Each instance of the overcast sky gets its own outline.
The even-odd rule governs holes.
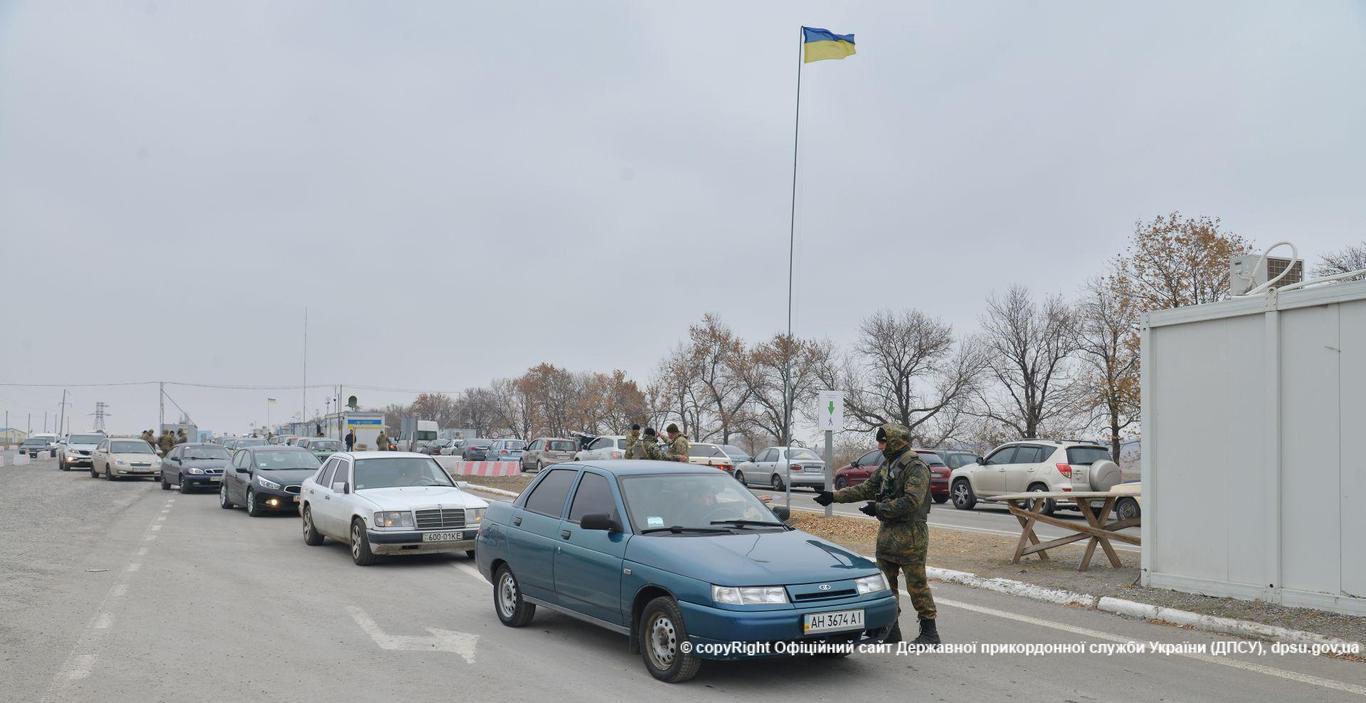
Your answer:
[[[919,2],[416,2],[87,2],[0,0],[0,270],[6,325],[0,336],[0,382],[84,384],[164,379],[209,384],[298,385],[303,379],[303,308],[309,307],[308,382],[451,390],[517,374],[543,360],[576,370],[624,369],[642,382],[690,323],[713,311],[751,340],[783,329],[798,29],[803,24],[857,35],[858,55],[803,68],[795,332],[848,344],[861,318],[880,307],[917,307],[972,332],[986,295],[1014,283],[1070,295],[1122,248],[1136,221],[1174,210],[1223,218],[1226,227],[1263,245],[1289,237],[1307,259],[1366,237],[1366,2]],[[300,411],[300,391],[224,391],[171,387],[171,394],[205,430],[240,431],[265,419],[267,396],[279,397],[272,420]],[[110,430],[136,431],[156,424],[156,387],[71,388],[72,430],[85,429],[98,399],[111,403]],[[61,389],[0,388],[0,407],[19,428],[57,410]],[[366,406],[411,399],[403,393],[357,391]],[[323,391],[310,391],[309,412],[322,407]]]

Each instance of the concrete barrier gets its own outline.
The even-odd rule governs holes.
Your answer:
[[[478,461],[472,462],[463,461],[459,457],[449,456],[438,456],[434,457],[445,470],[453,476],[482,476],[486,477],[519,475],[521,471],[520,462]]]

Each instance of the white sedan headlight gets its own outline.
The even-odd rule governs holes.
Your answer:
[[[729,587],[712,585],[712,599],[717,604],[740,605],[775,604],[786,604],[788,601],[785,588],[778,586],[744,587]]]
[[[268,489],[277,490],[281,489],[281,485],[275,482],[269,480],[259,475],[256,478],[257,483],[261,486]]]
[[[482,523],[482,518],[485,512],[485,508],[476,508],[474,509],[466,509],[466,523],[469,525],[474,525]]]
[[[383,511],[374,513],[374,526],[378,528],[411,528],[414,526],[413,515],[410,511]]]
[[[883,574],[877,574],[875,575],[863,577],[856,580],[856,586],[858,594],[862,595],[889,590],[888,584]]]
[[[122,459],[116,458],[114,462],[118,465],[126,465],[126,461]]]
[[[186,473],[190,475],[203,475],[204,473],[203,469],[195,467],[190,467],[186,469]]]

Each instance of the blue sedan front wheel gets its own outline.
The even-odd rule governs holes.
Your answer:
[[[694,678],[702,661],[692,652],[681,610],[672,597],[662,596],[650,601],[644,608],[639,624],[639,636],[643,659],[648,670],[656,679],[670,683],[682,682]]]
[[[523,598],[519,583],[510,569],[504,564],[498,568],[494,580],[494,590],[495,610],[501,622],[510,627],[522,627],[529,624],[535,612],[535,604],[527,603]]]

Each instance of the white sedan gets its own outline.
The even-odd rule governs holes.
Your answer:
[[[379,555],[429,553],[463,553],[473,558],[477,531],[488,503],[460,489],[434,459],[424,454],[389,452],[351,452],[332,455],[314,475],[302,481],[300,506],[304,543],[314,546],[322,544],[326,536],[350,545],[353,562],[362,566],[374,563]]]
[[[575,454],[575,461],[609,460],[625,458],[626,437],[622,436],[601,436],[596,438],[586,447]]]
[[[101,441],[91,453],[91,478],[104,477],[111,480],[127,477],[145,477],[159,480],[162,462],[151,445],[142,439],[134,438],[106,438]]]

